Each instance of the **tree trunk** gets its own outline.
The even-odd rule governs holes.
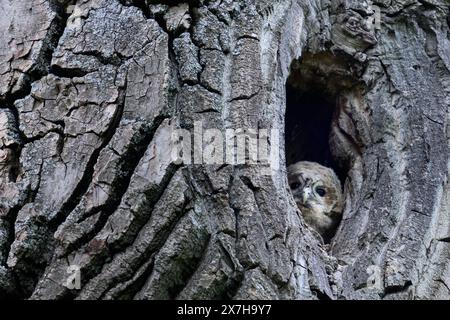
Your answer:
[[[77,0],[14,1],[0,0],[3,15],[0,32],[0,297],[43,299],[376,299],[450,299],[450,192],[449,185],[450,107],[450,1],[444,0],[359,1],[343,0],[265,0],[213,1]],[[310,90],[309,85],[336,102],[329,144],[335,162],[345,181],[346,204],[342,222],[333,240],[326,246],[303,221],[287,185],[285,143],[286,83],[299,92]],[[269,141],[278,162],[270,169],[263,163],[228,164],[180,163],[172,157],[172,130],[239,129],[279,130],[281,141]]]

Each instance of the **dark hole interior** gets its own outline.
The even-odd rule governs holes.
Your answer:
[[[288,166],[300,161],[312,161],[334,169],[342,182],[344,182],[346,176],[346,172],[340,168],[334,159],[330,147],[329,139],[332,121],[336,105],[336,99],[317,87],[309,88],[307,91],[299,89],[288,82],[286,85],[286,100],[287,98],[285,143],[286,149],[286,160]]]

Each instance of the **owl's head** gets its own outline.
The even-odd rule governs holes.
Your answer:
[[[291,190],[295,200],[298,206],[305,211],[311,212],[317,215],[323,214],[327,216],[336,215],[341,213],[343,208],[343,199],[340,181],[332,169],[328,168],[316,163],[310,162],[300,162],[288,167],[288,179]]]

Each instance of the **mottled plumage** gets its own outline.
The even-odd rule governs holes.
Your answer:
[[[323,166],[317,163],[309,162],[304,161],[289,166],[288,171],[288,176],[289,184],[296,202],[306,223],[314,229],[326,240],[330,237],[335,230],[341,218],[343,207],[343,198],[341,184],[338,178],[332,169]]]

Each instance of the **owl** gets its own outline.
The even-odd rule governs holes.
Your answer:
[[[305,162],[299,162],[288,167],[288,180],[292,193],[306,223],[320,234],[325,241],[328,241],[333,235],[341,219],[343,207],[343,196],[339,179],[333,170],[316,163],[303,161]]]

